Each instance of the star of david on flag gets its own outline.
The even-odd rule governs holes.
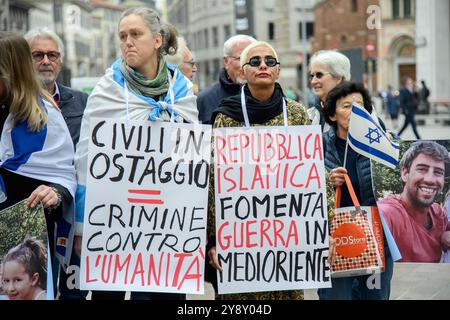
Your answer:
[[[399,151],[399,145],[389,140],[384,131],[380,126],[377,120],[365,109],[353,103],[350,121],[348,137],[348,142],[351,148],[357,152],[371,159],[394,169],[398,163]]]

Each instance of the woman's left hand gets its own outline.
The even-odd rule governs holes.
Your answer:
[[[41,185],[33,191],[27,200],[27,204],[32,208],[36,207],[41,201],[42,203],[44,208],[48,208],[57,204],[58,200],[58,194],[50,187],[45,185]]]

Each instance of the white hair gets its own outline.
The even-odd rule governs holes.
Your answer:
[[[324,65],[329,72],[330,72],[332,76],[336,78],[341,77],[346,81],[351,81],[351,74],[350,72],[351,68],[351,64],[349,59],[343,54],[339,52],[332,50],[320,50],[314,54],[311,58],[310,65],[319,64]]]
[[[184,61],[183,53],[187,46],[185,39],[183,37],[179,36],[180,37],[177,37],[178,48],[175,54],[170,56],[170,55],[165,56],[165,61],[169,64],[174,64],[172,65],[180,66]]]
[[[64,56],[64,46],[62,41],[60,37],[53,31],[47,27],[37,29],[33,29],[27,32],[24,36],[25,39],[31,47],[33,41],[39,38],[48,39],[52,40],[57,46],[59,51],[61,55],[61,61],[63,60]]]
[[[224,57],[231,56],[232,54],[232,48],[236,45],[244,41],[254,43],[252,42],[256,42],[256,39],[250,36],[246,35],[239,34],[231,37],[224,43],[223,52]]]
[[[264,41],[256,41],[245,48],[241,54],[240,61],[241,68],[245,63],[247,63],[249,58],[248,57],[249,52],[254,48],[259,47],[266,47],[270,49],[273,52],[274,56],[278,62],[278,56],[274,48],[268,43]]]

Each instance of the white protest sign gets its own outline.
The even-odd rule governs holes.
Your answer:
[[[211,127],[207,126],[161,122],[135,121],[124,122],[111,119],[92,119],[88,159],[86,197],[81,265],[81,289],[90,290],[145,291],[203,294],[204,289],[203,275],[205,255],[208,189],[209,183]]]
[[[218,256],[223,272],[218,272],[218,290],[220,294],[331,287],[328,260],[328,225],[325,174],[323,159],[322,137],[320,126],[293,126],[288,128],[282,127],[223,128],[214,130],[215,199],[216,209],[216,245]]]

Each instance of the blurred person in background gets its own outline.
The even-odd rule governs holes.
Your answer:
[[[199,113],[199,120],[205,124],[211,124],[211,116],[220,104],[223,99],[239,94],[241,86],[243,82],[239,75],[240,67],[240,57],[243,50],[250,44],[257,40],[247,35],[235,35],[230,38],[224,43],[223,52],[223,57],[224,67],[220,72],[218,82],[201,91],[198,96],[197,106]]]

